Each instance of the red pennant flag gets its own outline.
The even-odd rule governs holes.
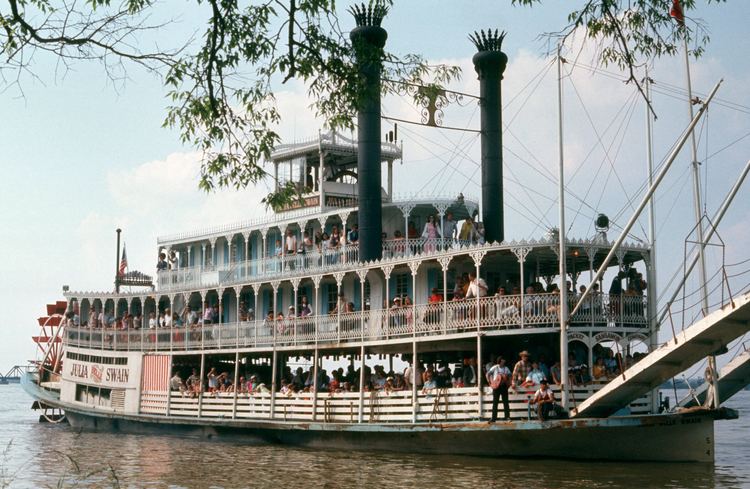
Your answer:
[[[676,20],[680,26],[684,26],[684,16],[682,8],[679,0],[673,0],[673,4],[670,10],[670,16]]]

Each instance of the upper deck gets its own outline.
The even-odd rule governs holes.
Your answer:
[[[357,209],[353,207],[342,207],[319,212],[312,208],[277,214],[269,218],[171,236],[158,238],[159,249],[173,254],[174,258],[168,270],[160,270],[157,274],[159,291],[177,291],[214,286],[231,286],[240,283],[274,279],[284,275],[310,275],[331,273],[342,270],[351,270],[359,266],[359,247],[347,238],[347,233],[356,222]],[[437,215],[440,220],[440,228],[444,230],[446,216],[451,215],[454,220],[462,220],[472,215],[479,206],[474,199],[443,196],[411,196],[384,204],[383,211],[384,237],[382,245],[384,259],[414,256],[450,248],[470,246],[472,241],[449,237],[437,239],[422,237],[421,231],[428,216]],[[332,233],[335,228],[341,233],[341,243],[336,247],[324,246],[314,238],[320,233]],[[282,242],[289,231],[297,244],[294,253],[288,253]],[[305,236],[309,236],[314,245],[304,246]]]
[[[378,262],[360,263],[340,255],[335,263],[306,267],[307,255],[265,262],[266,273],[254,274],[242,263],[219,285],[182,282],[179,287],[194,285],[185,292],[165,290],[157,292],[121,293],[67,292],[68,299],[80,303],[79,328],[69,327],[66,341],[75,346],[100,349],[156,351],[271,350],[307,350],[319,348],[354,348],[365,345],[450,341],[453,347],[478,335],[493,336],[559,333],[559,294],[543,292],[538,281],[552,282],[558,260],[553,239],[520,243],[471,245],[423,241],[419,250],[404,250]],[[590,347],[600,340],[629,341],[632,337],[644,342],[649,335],[648,300],[644,294],[594,294],[572,319],[569,337]],[[579,273],[599,264],[610,248],[606,240],[569,241],[568,264],[575,282]],[[471,272],[485,279],[491,292],[481,297],[465,298],[460,291],[463,277]],[[623,247],[617,258],[630,266],[648,256],[648,248],[631,244]],[[179,272],[169,272],[169,277],[177,277]]]

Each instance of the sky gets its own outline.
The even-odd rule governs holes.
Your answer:
[[[129,65],[125,82],[111,82],[98,63],[78,62],[62,73],[52,59],[39,56],[32,67],[36,77],[22,77],[21,86],[0,90],[0,231],[0,307],[4,312],[3,339],[0,343],[0,372],[35,357],[35,345],[30,341],[46,303],[62,299],[63,284],[74,290],[111,290],[115,257],[115,228],[122,227],[131,269],[153,273],[157,236],[256,217],[266,213],[260,202],[266,191],[265,185],[240,191],[224,190],[208,195],[197,189],[200,154],[182,143],[176,131],[162,127],[168,101],[159,78]],[[506,228],[508,239],[541,238],[557,221],[557,85],[554,61],[546,55],[548,44],[538,35],[559,29],[576,2],[546,2],[531,9],[511,6],[509,0],[471,2],[398,0],[383,25],[389,30],[388,48],[397,53],[419,52],[432,61],[452,63],[463,67],[463,77],[450,88],[476,95],[479,87],[470,61],[474,50],[466,35],[477,28],[500,28],[509,32],[503,47],[510,60],[503,80],[505,169],[508,209]],[[605,74],[593,75],[594,49],[577,39],[567,46],[564,56],[579,63],[564,65],[564,130],[568,237],[592,237],[592,218],[601,211],[623,226],[639,197],[645,177],[645,108],[632,86],[622,83],[623,74],[610,67]],[[711,41],[703,58],[691,64],[695,93],[705,94],[722,77],[718,103],[699,127],[698,147],[706,212],[712,215],[750,155],[750,100],[750,62],[741,43],[747,37],[743,20],[750,17],[750,2],[705,5],[701,2],[697,15],[709,25]],[[404,147],[404,161],[396,166],[395,193],[479,195],[479,142],[475,134],[402,125],[398,128]],[[656,203],[660,290],[681,266],[685,239],[694,224],[690,191],[689,152],[685,148],[659,190]],[[655,161],[660,163],[688,122],[684,92],[684,66],[680,58],[655,60],[650,73],[655,82]],[[279,131],[286,142],[315,135],[323,122],[316,119],[302,85],[291,81],[276,90],[282,119]],[[718,231],[725,244],[723,261],[732,265],[750,257],[745,245],[750,239],[750,184],[746,184]],[[179,43],[201,27],[209,12],[190,3],[160,3],[155,16],[174,17],[178,22],[158,32],[160,43]],[[478,128],[478,109],[474,103],[445,109],[446,125]],[[383,114],[415,120],[419,112],[402,97],[384,99]],[[634,238],[646,239],[646,221],[644,217],[633,230]],[[346,29],[354,24],[340,2],[341,20]],[[713,266],[723,260],[717,246],[708,256]],[[748,275],[737,276],[734,291],[745,286]],[[748,268],[747,264],[734,267],[735,274]]]

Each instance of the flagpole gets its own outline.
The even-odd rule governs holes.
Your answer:
[[[700,292],[702,313],[704,317],[708,314],[709,306],[707,288],[707,278],[704,248],[704,230],[702,220],[702,210],[700,180],[700,163],[698,162],[696,137],[694,128],[690,133],[691,147],[693,191],[693,200],[698,242]],[[716,377],[718,373],[716,369],[716,358],[711,354],[708,358],[708,368],[709,394],[705,400],[708,407],[718,408],[719,404],[718,391],[716,383]],[[686,84],[688,99],[688,112],[691,121],[693,117],[693,97],[687,38],[683,35],[683,47],[685,64]],[[679,25],[684,29],[684,14],[678,0],[673,4],[679,7],[679,17],[676,17]]]
[[[569,319],[568,308],[566,259],[567,255],[564,198],[565,191],[564,184],[564,152],[563,129],[563,90],[561,44],[558,44],[557,50],[558,92],[558,123],[559,195],[559,214],[558,245],[560,285],[559,306],[560,338],[561,392],[561,404],[567,411],[569,403],[569,369],[567,332]]]
[[[117,227],[116,232],[117,236],[116,245],[116,258],[115,281],[115,292],[119,294],[120,286],[119,266],[120,262],[120,241],[121,229]]]

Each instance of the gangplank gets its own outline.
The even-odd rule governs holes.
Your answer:
[[[634,400],[708,356],[717,351],[750,330],[750,293],[746,293],[676,334],[673,338],[641,360],[582,403],[570,415],[576,417],[608,417]]]
[[[718,384],[719,399],[723,401],[729,398],[750,384],[750,351],[746,350],[739,354],[720,370],[717,384]],[[704,383],[692,391],[691,395],[680,401],[678,405],[685,408],[693,407],[699,404],[704,404],[708,390],[708,383]]]

